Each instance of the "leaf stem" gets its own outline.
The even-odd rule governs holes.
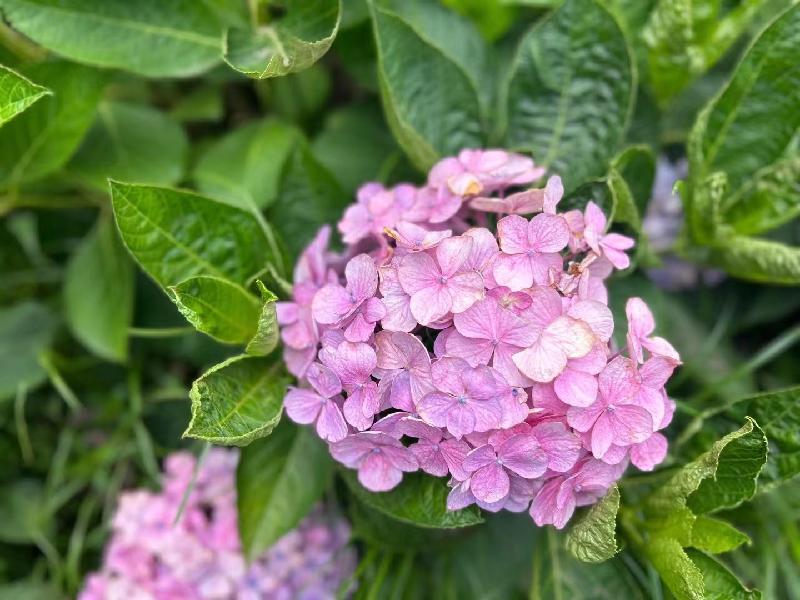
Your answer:
[[[129,337],[144,338],[163,338],[180,337],[194,332],[196,330],[192,327],[153,328],[129,327],[128,331]]]
[[[18,442],[19,444],[24,463],[30,465],[34,460],[33,448],[31,442],[25,417],[25,406],[27,398],[27,389],[24,383],[18,384],[14,405],[14,411]]]

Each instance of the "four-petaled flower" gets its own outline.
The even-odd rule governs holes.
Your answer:
[[[414,454],[393,436],[379,431],[367,431],[350,435],[330,446],[332,456],[346,466],[358,470],[358,478],[363,486],[374,492],[387,491],[398,485],[402,479],[403,472],[412,472],[417,470],[419,466]]]
[[[291,419],[298,423],[307,424],[315,423],[317,433],[321,438],[331,442],[336,442],[345,438],[348,432],[347,425],[342,414],[341,405],[343,399],[341,395],[342,387],[338,376],[330,369],[318,363],[312,363],[306,371],[306,378],[315,391],[294,387],[290,388],[284,400],[284,405],[287,413]]]

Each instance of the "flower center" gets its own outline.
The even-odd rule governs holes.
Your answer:
[[[460,395],[457,399],[457,402],[462,405],[466,405],[467,403],[467,399],[464,395]]]
[[[374,448],[370,450],[372,451],[369,451],[373,454],[379,454],[382,452],[381,448],[377,447]]]
[[[443,275],[439,277],[438,280],[440,284],[445,285],[447,282],[447,278]]]

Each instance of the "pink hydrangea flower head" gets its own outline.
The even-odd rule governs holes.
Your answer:
[[[607,222],[605,215],[595,203],[590,201],[587,205],[584,215],[584,238],[591,249],[597,254],[605,257],[616,269],[626,269],[630,264],[630,260],[625,251],[633,247],[635,242],[632,238],[615,233],[605,233]]]
[[[346,466],[358,470],[358,480],[368,489],[376,492],[391,490],[400,483],[404,472],[412,472],[418,470],[419,466],[415,455],[397,439],[385,433],[369,431],[357,433],[331,445],[331,455]]]

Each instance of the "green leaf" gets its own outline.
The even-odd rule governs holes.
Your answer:
[[[0,541],[15,544],[30,544],[36,536],[40,536],[46,532],[50,525],[46,507],[47,500],[42,484],[36,479],[19,479],[0,488],[0,508],[4,517],[0,522]]]
[[[748,590],[725,566],[715,559],[701,552],[689,549],[686,554],[702,574],[704,585],[704,600],[757,600],[761,598],[761,593],[756,590]]]
[[[352,105],[330,112],[320,133],[313,141],[312,146],[315,157],[332,173],[348,196],[353,196],[358,187],[368,181],[380,180],[387,166],[399,158],[399,149],[394,142],[378,108],[371,105]]]
[[[561,175],[568,192],[589,179],[605,173],[609,162],[623,138],[633,106],[636,79],[633,59],[623,32],[611,13],[594,0],[568,0],[548,17],[538,22],[521,41],[512,68],[503,104],[507,123],[506,146],[531,152],[535,161]]]
[[[286,13],[279,18],[266,24],[260,24],[253,30],[236,28],[227,31],[223,58],[232,68],[256,79],[281,76],[308,68],[323,56],[329,49],[337,33],[341,17],[341,5],[339,0],[287,0],[281,4]]]
[[[94,230],[90,232],[73,254],[67,267],[64,294],[66,321],[76,338],[90,350],[102,358],[118,362],[125,362],[128,355],[128,329],[132,320],[134,297],[134,269],[129,257],[121,243],[109,215],[101,215]]]
[[[715,554],[731,551],[743,544],[750,542],[750,538],[745,534],[726,522],[707,516],[698,516],[693,524],[691,535],[691,546],[698,549]]]
[[[277,199],[280,187],[280,180],[285,164],[301,135],[296,128],[278,121],[266,119],[253,122],[237,129],[218,140],[203,154],[194,170],[193,178],[201,192],[242,208],[256,207],[264,209]]]
[[[246,354],[257,355],[267,355],[274,350],[278,343],[280,333],[277,320],[276,305],[277,296],[267,289],[261,281],[257,279],[256,283],[260,291],[262,303],[255,333],[246,345]]]
[[[770,24],[753,43],[736,69],[728,85],[701,113],[692,132],[688,149],[693,180],[699,181],[713,171],[721,170],[726,173],[732,190],[738,189],[744,181],[781,157],[800,126],[800,87],[796,84],[800,76],[800,62],[796,59],[800,50],[800,6],[794,6]]]
[[[658,538],[650,541],[647,545],[646,554],[673,595],[679,600],[705,600],[705,585],[703,573],[695,564],[675,538]]]
[[[0,130],[0,188],[13,188],[30,181],[46,176],[60,168],[74,152],[90,125],[105,81],[105,75],[101,72],[85,67],[64,62],[49,62],[35,65],[25,70],[25,75],[52,90],[53,94],[43,98]]]
[[[648,597],[637,582],[635,577],[626,567],[620,555],[603,563],[588,564],[575,558],[565,551],[561,538],[550,527],[537,531],[537,542],[533,554],[533,570],[529,596],[530,600],[549,600],[557,598],[575,600],[595,600],[599,598],[615,598],[629,600],[643,600]]]
[[[50,600],[59,597],[59,593],[51,584],[35,581],[18,581],[0,585],[0,600]]]
[[[192,418],[183,437],[192,437],[216,444],[246,446],[254,440],[269,435],[280,420],[282,411],[282,402],[288,380],[278,366],[261,357],[236,356],[212,367],[194,382],[190,391]]]
[[[36,84],[7,67],[0,65],[0,126],[12,119],[44,96],[51,95],[50,90]]]
[[[800,249],[777,242],[737,235],[730,235],[717,242],[712,249],[710,257],[711,262],[733,276],[752,281],[766,283],[794,285],[800,284]]]
[[[605,561],[613,557],[618,551],[616,540],[616,519],[621,497],[616,484],[600,501],[595,504],[571,527],[566,540],[566,547],[574,557],[584,562],[597,563]]]
[[[354,471],[344,470],[342,475],[353,495],[367,506],[397,520],[421,527],[444,529],[460,528],[478,524],[483,522],[479,509],[475,505],[456,511],[447,511],[446,500],[449,490],[443,480],[421,473],[406,474],[400,485],[388,492],[375,493],[368,491],[360,484]]]
[[[280,202],[273,205],[268,213],[273,223],[279,223],[282,236],[291,251],[297,254],[309,243],[321,226],[337,222],[342,216],[342,212],[351,200],[342,191],[332,174],[316,160],[307,144],[302,142],[295,149],[287,164],[281,183]]]
[[[42,305],[32,302],[25,302],[6,308],[0,309],[0,401],[15,395],[19,385],[32,388],[44,381],[47,375],[39,361],[39,356],[51,345],[58,323],[54,315]]]
[[[205,275],[200,275],[188,279],[176,285],[168,288],[171,298],[183,316],[198,330],[223,343],[234,344],[243,344],[252,338],[255,333],[260,311],[260,304],[256,298],[241,286],[224,279]]]
[[[761,169],[727,200],[723,209],[725,221],[731,224],[739,234],[755,234],[772,229],[790,221],[800,214],[800,152],[791,154]]]
[[[75,155],[67,166],[68,173],[96,188],[106,191],[108,178],[149,184],[166,185],[175,184],[182,179],[184,167],[187,158],[188,142],[186,134],[180,125],[162,112],[148,106],[109,101],[100,103],[95,122]]]
[[[485,113],[486,107],[486,82],[478,79],[485,68],[485,58],[480,35],[462,18],[433,3],[420,1],[402,2],[395,0],[369,0],[378,56],[378,70],[382,101],[387,120],[397,141],[415,165],[422,170],[427,170],[441,157],[455,154],[463,148],[484,146],[486,134]]]
[[[262,228],[252,213],[187,191],[111,181],[110,185],[114,214],[125,245],[143,269],[162,287],[174,285],[196,275],[210,275],[244,285],[273,260],[273,252]]]
[[[617,155],[612,162],[613,167],[622,177],[627,184],[636,207],[639,217],[643,219],[646,214],[652,191],[655,177],[656,165],[655,156],[649,146],[643,145],[634,145],[628,147]]]
[[[752,414],[762,427],[769,441],[769,450],[768,461],[759,480],[759,491],[765,491],[800,475],[800,386],[787,389],[764,393],[746,399],[748,414]]]
[[[324,493],[329,483],[333,464],[326,445],[307,427],[297,427],[288,422],[282,422],[268,438],[254,442],[242,451],[237,470],[237,501],[240,535],[246,557],[251,560],[264,552],[283,535],[294,528],[307,515]]]
[[[221,25],[218,15],[203,2],[192,0],[138,0],[134,3],[123,0],[4,0],[3,9],[5,16],[13,27],[41,45],[72,60],[102,67],[119,68],[150,77],[175,77],[196,75],[208,69],[219,60],[222,47]]]

